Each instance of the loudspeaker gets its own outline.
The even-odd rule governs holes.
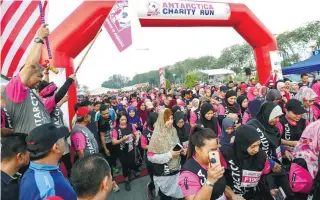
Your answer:
[[[246,76],[252,75],[251,74],[251,69],[249,68],[245,68],[245,70]]]

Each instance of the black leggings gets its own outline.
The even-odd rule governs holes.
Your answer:
[[[134,172],[139,172],[138,166],[135,163],[135,159],[134,150],[133,150],[129,152],[121,151],[119,152],[119,156],[120,162],[122,166],[123,177],[124,176],[126,179],[129,175],[129,171],[130,169],[136,171]]]
[[[151,181],[149,185],[149,190],[154,190],[155,188],[153,177],[154,173],[154,169],[152,163],[148,160],[146,156],[145,155],[145,159],[148,173],[150,177]]]
[[[118,155],[118,145],[114,146],[116,145],[112,145],[111,141],[110,143],[106,143],[106,146],[107,148],[110,152],[110,158],[108,158],[108,162],[110,165],[110,167],[116,167],[116,162]]]

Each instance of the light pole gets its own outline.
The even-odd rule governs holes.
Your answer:
[[[175,76],[177,75],[173,74],[174,80],[174,85],[176,85],[176,81]]]

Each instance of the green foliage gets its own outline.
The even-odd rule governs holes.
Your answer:
[[[165,67],[166,78],[172,83],[176,82],[194,86],[189,80],[190,74],[194,74],[197,70],[212,69],[217,69],[221,68],[230,69],[237,73],[238,76],[234,79],[245,80],[247,79],[241,75],[245,68],[250,68],[254,71],[256,66],[255,62],[255,58],[252,47],[245,43],[241,44],[236,44],[226,48],[221,51],[221,55],[217,58],[213,56],[209,55],[196,58],[188,58],[182,61],[177,62],[172,65]],[[311,40],[317,41],[318,48],[320,48],[320,21],[313,21],[305,25],[292,30],[280,34],[276,37],[280,54],[282,57],[281,67],[289,66],[306,58],[306,54]],[[135,75],[131,81],[127,80],[125,77],[123,78],[116,77],[110,78],[101,85],[104,87],[115,88],[119,88],[123,85],[127,86],[142,83],[149,82],[150,85],[158,86],[160,82],[159,71],[155,70],[140,74]],[[175,74],[175,79],[173,76]]]
[[[101,86],[101,87],[110,88],[119,89],[126,86],[132,82],[131,80],[130,82],[128,77],[125,77],[119,74],[115,74],[115,75],[110,76],[108,80],[103,82]]]
[[[194,87],[197,81],[198,79],[199,81],[199,75],[195,73],[191,73],[186,75],[185,74],[183,86],[187,88],[191,88]]]
[[[171,83],[167,78],[166,80],[166,89],[172,88],[171,87]]]

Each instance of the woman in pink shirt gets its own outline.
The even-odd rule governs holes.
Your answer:
[[[179,185],[181,189],[186,200],[226,200],[225,192],[226,188],[226,181],[224,176],[224,169],[225,163],[221,158],[221,166],[217,163],[213,164],[210,161],[209,152],[218,150],[218,141],[217,136],[212,130],[208,128],[204,128],[197,126],[194,130],[190,137],[189,149],[188,150],[188,159],[182,168],[179,178]],[[218,157],[222,158],[220,153]]]
[[[115,145],[119,145],[120,143],[119,157],[122,167],[123,175],[125,178],[125,189],[130,192],[131,188],[129,180],[129,173],[130,169],[134,170],[135,174],[135,176],[139,176],[140,175],[139,170],[135,163],[135,149],[138,144],[139,140],[139,134],[134,126],[128,123],[128,117],[126,113],[124,112],[120,112],[117,119],[116,126],[113,130],[112,133],[112,144]]]

